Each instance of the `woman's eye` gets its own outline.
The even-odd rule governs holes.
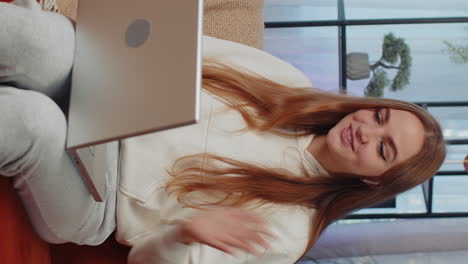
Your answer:
[[[387,161],[385,154],[385,148],[383,142],[380,142],[379,151],[379,152],[381,156],[384,161]]]
[[[381,114],[380,109],[377,109],[375,112],[375,118],[377,122],[380,126],[381,123],[381,119],[382,121],[381,116]]]

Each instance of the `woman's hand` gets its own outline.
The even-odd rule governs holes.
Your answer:
[[[267,230],[265,221],[257,215],[240,209],[228,208],[217,208],[204,210],[187,221],[179,224],[179,242],[186,244],[193,242],[199,242],[210,246],[232,255],[236,254],[235,249],[240,249],[258,256],[262,254],[252,246],[252,243],[256,243],[267,249],[271,247],[261,235],[262,234],[275,238],[275,236]]]

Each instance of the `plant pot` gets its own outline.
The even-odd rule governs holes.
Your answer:
[[[351,80],[355,80],[368,79],[370,76],[369,57],[367,53],[349,53],[347,56],[347,68],[346,75],[347,73],[347,78]]]

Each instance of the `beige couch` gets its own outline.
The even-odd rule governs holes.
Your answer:
[[[237,42],[257,48],[262,49],[263,45],[263,33],[264,25],[263,14],[264,0],[204,0],[204,34],[219,38]],[[66,15],[76,21],[78,0],[58,0],[57,3],[59,12]]]

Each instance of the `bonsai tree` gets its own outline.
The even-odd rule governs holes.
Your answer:
[[[364,92],[366,96],[372,96],[379,97],[383,96],[384,87],[390,86],[391,91],[395,91],[404,89],[409,84],[409,80],[411,71],[412,60],[409,47],[402,38],[397,38],[390,32],[389,34],[385,35],[382,47],[382,56],[374,63],[370,65],[368,63],[368,55],[361,53],[354,53],[348,54],[347,77],[352,80],[369,78],[370,74],[369,72],[372,72],[372,76]],[[392,81],[387,76],[387,71],[396,70],[397,72]],[[367,61],[367,65],[363,65],[363,61]]]

